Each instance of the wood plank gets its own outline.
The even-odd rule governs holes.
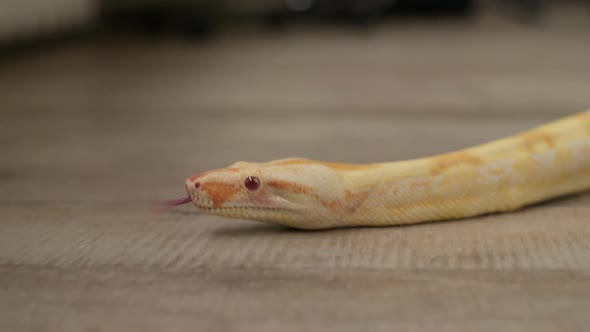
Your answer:
[[[590,269],[590,235],[590,206],[565,205],[558,203],[536,207],[515,213],[495,215],[465,220],[400,227],[370,228],[357,228],[318,232],[297,231],[250,221],[232,220],[200,215],[189,208],[167,214],[155,215],[148,213],[144,205],[118,206],[105,204],[71,205],[29,205],[0,207],[0,213],[4,216],[0,236],[0,263],[21,265],[64,266],[156,267],[163,270],[181,271],[205,268],[237,269],[242,268],[269,269],[329,268],[414,269],[438,269],[577,270]]]
[[[373,331],[471,331],[584,331],[589,324],[588,309],[590,305],[590,277],[588,273],[568,271],[534,271],[426,270],[418,271],[404,270],[340,269],[325,268],[268,270],[264,269],[220,270],[206,269],[174,274],[154,270],[50,268],[2,266],[0,273],[0,329],[7,331],[25,330],[58,331],[160,331],[173,329],[177,331],[211,330],[292,331],[355,331],[367,329]]]

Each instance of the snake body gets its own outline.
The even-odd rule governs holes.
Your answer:
[[[304,229],[320,229],[356,226],[386,226],[465,218],[491,213],[512,211],[534,203],[590,189],[590,111],[583,111],[513,136],[454,152],[423,158],[402,161],[370,164],[341,164],[297,158],[281,159],[263,163],[239,162],[227,167],[195,175],[187,179],[185,185],[189,197],[181,202],[192,202],[200,211],[229,218],[250,219]]]

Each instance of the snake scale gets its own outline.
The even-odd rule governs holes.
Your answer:
[[[519,134],[469,148],[430,157],[394,162],[367,164],[343,164],[297,158],[281,159],[263,163],[239,162],[227,167],[198,174],[187,179],[185,185],[189,197],[168,203],[178,205],[191,202],[202,212],[230,218],[249,219],[303,229],[321,229],[357,226],[387,226],[465,218],[492,213],[513,211],[531,204],[590,189],[590,110],[562,118]]]

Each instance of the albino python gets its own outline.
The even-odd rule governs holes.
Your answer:
[[[295,158],[277,160],[264,163],[238,162],[228,167],[199,174],[188,178],[185,184],[188,197],[167,203],[171,206],[192,202],[200,211],[225,217],[257,220],[302,229],[321,229],[354,226],[386,226],[463,218],[496,212],[512,211],[530,204],[590,189],[590,109],[517,135],[455,152],[424,158],[404,161],[358,165],[334,163]]]

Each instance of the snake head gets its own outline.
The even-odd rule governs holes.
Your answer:
[[[186,190],[192,202],[198,209],[207,213],[225,217],[258,220],[301,228],[311,228],[328,213],[333,213],[326,204],[338,199],[344,191],[345,181],[340,173],[326,166],[312,162],[301,162],[302,159],[288,159],[264,163],[238,162],[228,167],[198,174],[187,179],[185,183]]]

